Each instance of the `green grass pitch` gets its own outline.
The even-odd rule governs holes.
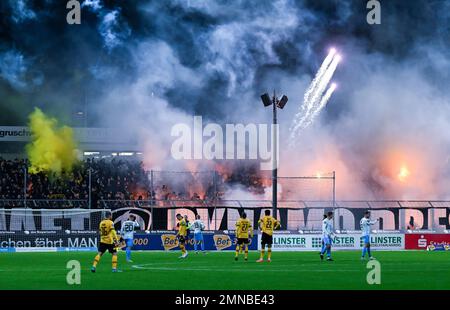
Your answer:
[[[103,257],[95,274],[90,272],[91,263],[96,253],[91,252],[16,253],[0,253],[0,289],[178,289],[203,289],[239,289],[246,290],[259,289],[263,290],[284,289],[450,289],[450,253],[446,252],[403,251],[393,252],[374,252],[381,265],[381,285],[369,285],[366,280],[369,270],[360,259],[360,253],[355,251],[334,252],[334,262],[321,262],[316,252],[274,252],[271,263],[256,263],[258,252],[249,253],[249,261],[245,262],[242,257],[235,263],[233,252],[212,252],[205,255],[191,252],[186,260],[178,259],[179,252],[132,252],[134,263],[126,263],[123,252],[119,252],[119,268],[123,271],[119,273],[111,273],[111,256],[107,252]],[[68,285],[66,281],[67,272],[66,265],[69,260],[78,260],[81,264],[81,285]]]

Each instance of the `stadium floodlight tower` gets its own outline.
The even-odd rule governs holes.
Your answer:
[[[277,219],[277,184],[278,162],[278,143],[277,138],[278,134],[277,119],[277,108],[283,109],[286,104],[288,100],[288,96],[284,95],[280,99],[276,97],[275,89],[272,98],[271,98],[267,92],[260,96],[265,107],[272,105],[273,111],[273,119],[272,142],[274,151],[272,155],[272,209],[273,217]]]

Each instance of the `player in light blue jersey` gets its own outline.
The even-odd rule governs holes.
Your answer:
[[[132,262],[131,259],[131,249],[133,245],[134,231],[135,229],[139,227],[139,225],[136,221],[136,216],[131,214],[128,219],[122,223],[121,232],[121,236],[124,240],[126,244],[126,261],[128,262]]]
[[[362,233],[362,237],[364,244],[363,250],[362,251],[362,255],[361,259],[364,260],[365,258],[366,252],[368,255],[370,260],[373,260],[374,258],[371,253],[370,244],[370,240],[371,226],[377,223],[378,219],[377,218],[374,222],[370,220],[370,211],[366,211],[363,218],[361,219],[360,224],[361,229]]]
[[[194,222],[190,224],[189,228],[194,230],[194,249],[197,255],[198,253],[198,245],[200,244],[202,253],[205,253],[204,242],[203,235],[203,231],[205,228],[205,226],[201,219],[200,215],[197,214],[195,218],[196,218]]]
[[[322,249],[320,253],[320,257],[323,261],[325,252],[326,252],[327,257],[327,261],[334,261],[331,257],[332,235],[333,237],[333,211],[332,213],[331,211],[327,213],[327,217],[322,221],[322,225],[323,243]]]

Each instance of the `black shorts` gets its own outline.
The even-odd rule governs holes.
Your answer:
[[[109,251],[109,253],[113,254],[117,253],[117,250],[114,244],[111,244],[101,243],[101,241],[98,247],[98,251],[103,254],[104,253],[107,251]]]
[[[269,235],[263,232],[262,234],[261,241],[261,245],[270,245],[270,247],[273,243],[273,236],[271,235]]]
[[[185,244],[186,242],[186,238],[187,237],[178,235],[177,237],[180,244]]]
[[[238,238],[237,240],[237,244],[239,245],[244,244],[249,244],[249,239],[247,238]]]

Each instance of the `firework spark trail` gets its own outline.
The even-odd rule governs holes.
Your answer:
[[[311,116],[306,125],[305,123],[305,127],[309,126],[314,120],[319,113],[324,108],[331,97],[336,88],[337,87],[335,83],[332,83],[322,98],[318,107]]]
[[[336,52],[335,49],[331,49],[329,53],[323,62],[317,73],[315,77],[311,83],[308,89],[305,93],[304,98],[304,102],[309,102],[311,95],[313,95],[315,91],[315,90],[319,84],[319,82],[322,78],[322,77],[326,72],[328,67],[332,61],[334,56]]]
[[[336,51],[335,49],[331,49],[329,53],[323,62],[316,75],[304,95],[304,102],[299,112],[295,115],[294,120],[291,126],[290,130],[292,131],[298,124],[303,122],[310,114],[313,107],[313,102],[310,100],[323,76],[326,72],[328,67],[332,61]]]
[[[289,144],[291,147],[295,145],[295,139],[298,135],[299,131],[309,126],[315,118],[325,106],[336,88],[336,84],[332,84],[328,91],[323,95],[328,86],[341,59],[340,55],[336,55],[334,50],[332,50],[324,61],[316,76],[310,86],[307,90],[304,97],[304,101],[301,107],[300,112],[295,115],[293,122],[290,128],[291,134]]]
[[[338,65],[341,59],[339,55],[336,55],[320,81],[316,91],[311,99],[313,106],[319,107],[321,98],[328,85],[331,80]]]

